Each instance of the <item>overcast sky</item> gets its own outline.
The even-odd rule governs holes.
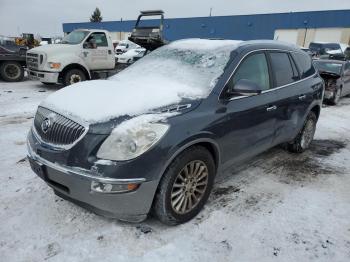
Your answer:
[[[97,5],[100,8],[104,21],[110,21],[124,19],[136,19],[140,10],[155,9],[164,9],[166,17],[170,18],[179,17],[185,17],[208,16],[210,8],[213,7],[212,15],[218,16],[223,15],[268,13],[319,10],[344,9],[350,9],[350,0],[198,0],[196,1],[184,0],[92,0],[0,0],[0,35],[16,36],[24,32],[39,34],[42,36],[48,36],[63,35],[62,23],[67,22],[80,22],[89,21],[89,17]]]

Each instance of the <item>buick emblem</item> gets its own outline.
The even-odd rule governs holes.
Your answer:
[[[41,127],[41,128],[43,132],[44,133],[46,134],[50,128],[51,126],[51,120],[48,118],[47,118],[42,122]]]

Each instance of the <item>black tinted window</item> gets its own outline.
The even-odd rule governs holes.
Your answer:
[[[270,54],[272,67],[276,82],[277,87],[292,83],[297,80],[298,80],[298,74],[293,69],[291,61],[289,57],[288,53],[280,52],[271,52]]]
[[[315,72],[315,70],[312,64],[312,61],[309,55],[303,53],[295,52],[296,53],[292,53],[292,55],[298,67],[302,78],[305,78],[310,76],[314,74]]]
[[[270,88],[270,84],[268,66],[266,58],[264,53],[259,53],[257,54],[253,54],[248,57],[242,62],[232,78],[228,84],[234,86],[238,81],[242,79],[249,80],[261,86],[264,91]]]

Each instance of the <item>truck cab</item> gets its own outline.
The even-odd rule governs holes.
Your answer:
[[[62,39],[61,44],[46,45],[31,49],[27,54],[26,58],[29,78],[38,80],[45,84],[52,84],[61,83],[66,86],[78,82],[91,79],[95,73],[102,72],[108,72],[115,68],[115,60],[113,48],[113,43],[109,32],[105,30],[85,29],[79,29],[73,31]]]

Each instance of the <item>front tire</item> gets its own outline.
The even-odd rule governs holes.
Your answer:
[[[81,82],[86,80],[86,76],[84,72],[82,70],[78,69],[70,69],[64,74],[63,78],[63,82],[64,86],[67,86],[76,83]]]
[[[164,174],[158,187],[153,206],[154,212],[160,221],[168,225],[175,225],[187,222],[196,216],[204,206],[209,196],[213,186],[216,170],[214,161],[210,152],[205,148],[201,146],[193,146],[182,153],[172,162]]]
[[[16,82],[23,81],[24,75],[24,70],[21,64],[15,61],[7,61],[3,63],[2,63],[0,67],[0,74],[3,79],[4,80],[8,82]]]
[[[311,111],[309,114],[301,131],[295,139],[291,143],[287,144],[287,148],[290,152],[297,153],[301,153],[308,149],[314,137],[315,132],[316,130],[317,118],[314,112]]]

